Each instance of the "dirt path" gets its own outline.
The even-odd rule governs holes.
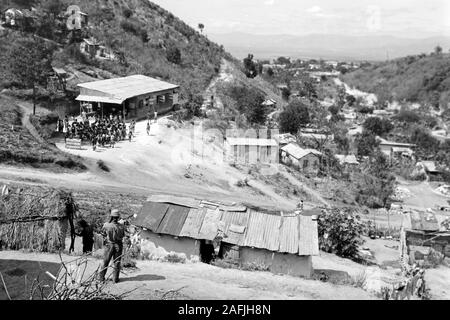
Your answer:
[[[124,270],[119,283],[110,287],[111,292],[121,293],[136,289],[128,298],[144,300],[157,298],[161,296],[160,292],[179,289],[180,298],[193,299],[223,299],[230,300],[241,299],[245,300],[264,299],[295,299],[299,300],[312,299],[325,299],[329,300],[340,299],[344,300],[367,299],[375,299],[375,297],[359,288],[337,285],[283,275],[277,275],[267,272],[255,272],[221,268],[201,263],[167,263],[151,261],[137,261],[137,270]],[[59,256],[46,254],[29,254],[12,251],[0,251],[0,259],[32,260],[37,261],[59,262]],[[89,261],[89,270],[94,271],[99,265],[101,261],[92,258]],[[74,260],[74,256],[63,256],[64,261]]]

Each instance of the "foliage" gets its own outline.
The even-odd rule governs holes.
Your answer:
[[[420,115],[413,111],[412,111],[404,109],[400,110],[398,114],[394,116],[394,119],[397,120],[401,122],[412,123],[419,122],[421,118]]]
[[[166,56],[168,61],[171,62],[175,64],[180,64],[181,62],[181,54],[180,50],[176,47],[170,47],[167,51],[167,52]]]
[[[236,106],[238,112],[244,114],[246,118],[250,123],[255,124],[264,124],[267,118],[268,110],[262,103],[265,101],[265,94],[260,91],[260,90],[242,85],[230,85],[226,90],[227,94],[234,102]]]
[[[387,119],[381,119],[377,117],[368,117],[363,124],[363,128],[368,131],[371,132],[376,135],[381,136],[390,132],[394,127],[392,123]]]
[[[294,100],[280,113],[279,120],[279,124],[281,132],[286,133],[296,134],[300,128],[301,125],[304,125],[310,122],[310,116],[308,108],[306,104],[299,100]]]
[[[325,252],[334,253],[338,256],[355,260],[359,260],[358,248],[363,242],[361,237],[364,230],[364,225],[361,221],[360,217],[349,209],[339,209],[335,208],[330,210],[325,210],[325,213],[320,216],[318,222],[319,248]]]
[[[391,197],[394,192],[395,181],[395,177],[392,175],[390,166],[384,154],[378,150],[361,165],[361,172],[353,175],[353,183],[355,186],[356,197],[355,198],[359,204],[372,208],[389,207]]]
[[[51,69],[52,55],[56,47],[49,45],[39,38],[22,38],[11,46],[9,54],[9,70],[11,77],[21,84],[26,88],[33,88],[33,100],[36,100],[36,87],[39,85],[46,85],[47,77]]]
[[[186,103],[184,104],[183,109],[186,110],[186,119],[190,119],[193,117],[197,117],[201,115],[201,108],[203,104],[203,97],[200,95],[191,95]]]
[[[364,156],[369,156],[374,150],[378,145],[380,143],[376,140],[376,136],[371,132],[366,130],[364,130],[362,134],[358,134],[356,137],[355,142],[357,150],[357,155],[361,157]]]
[[[437,52],[437,54],[411,56],[384,62],[361,68],[358,70],[343,75],[343,79],[348,85],[356,87],[361,90],[377,94],[378,98],[380,102],[395,100],[399,101],[418,102],[436,107],[438,105],[447,106],[450,98],[450,60],[442,58],[443,54]]]
[[[435,138],[425,129],[419,126],[415,126],[411,134],[410,142],[417,145],[419,154],[425,157],[429,157],[429,154],[433,156],[439,151],[440,147],[440,141]]]
[[[246,76],[249,78],[255,78],[258,74],[257,65],[253,60],[253,56],[252,54],[248,54],[248,56],[243,60],[245,71]]]

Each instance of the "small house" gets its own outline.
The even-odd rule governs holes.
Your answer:
[[[432,161],[421,161],[416,164],[416,166],[422,169],[429,175],[439,175],[441,172],[441,170],[439,170],[436,164],[436,162]]]
[[[156,259],[175,254],[184,255],[188,260],[209,263],[214,259],[221,259],[241,265],[256,264],[266,267],[270,272],[298,276],[309,277],[313,275],[312,256],[319,254],[317,220],[317,215],[286,214],[258,211],[239,205],[233,205],[195,199],[161,195],[151,197],[143,205],[139,213],[135,215],[131,222],[137,231],[137,240],[145,254],[151,258]]]
[[[316,150],[312,149],[304,149],[294,143],[291,143],[281,148],[281,162],[287,165],[291,165],[296,168],[302,171],[310,173],[318,172],[319,168],[320,160],[322,153]]]
[[[224,144],[227,161],[231,163],[255,164],[259,163],[272,164],[278,163],[278,153],[279,147],[277,142],[273,139],[227,137],[224,142]]]
[[[391,158],[404,153],[412,155],[414,153],[413,148],[416,146],[413,144],[405,143],[401,143],[390,141],[388,141],[380,137],[376,137],[379,142],[379,147],[382,152],[386,155]]]
[[[450,257],[450,219],[448,216],[436,214],[432,210],[424,211],[418,211],[412,210],[404,216],[402,224],[401,243],[406,246],[409,257],[411,263],[415,263],[419,260],[423,260],[425,256],[429,253],[430,247],[442,254],[446,257]]]
[[[97,53],[98,49],[99,51],[100,44],[98,41],[93,38],[89,38],[91,39],[83,39],[83,40],[80,45],[80,51],[85,54],[92,58],[92,59],[96,57]]]

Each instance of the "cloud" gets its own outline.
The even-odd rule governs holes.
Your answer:
[[[315,14],[321,13],[323,11],[321,7],[317,6],[314,6],[306,10],[307,12]]]
[[[264,5],[269,6],[273,6],[275,2],[275,0],[266,0],[264,3]]]

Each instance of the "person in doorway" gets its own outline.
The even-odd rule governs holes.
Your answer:
[[[83,250],[83,254],[88,254],[92,252],[94,241],[94,235],[92,227],[83,219],[79,221],[80,232],[76,233],[77,235],[82,237]]]
[[[123,239],[125,236],[125,228],[123,224],[119,224],[120,215],[118,209],[112,209],[110,215],[110,221],[104,224],[102,229],[102,233],[106,239],[106,244],[104,258],[103,263],[103,267],[100,273],[100,280],[105,282],[105,277],[107,269],[112,258],[113,260],[114,271],[113,274],[113,282],[116,283],[119,281],[119,277],[121,265],[121,261],[123,249]]]
[[[150,135],[150,129],[151,129],[150,125],[150,121],[148,121],[147,123],[146,132],[147,130],[147,135]]]

